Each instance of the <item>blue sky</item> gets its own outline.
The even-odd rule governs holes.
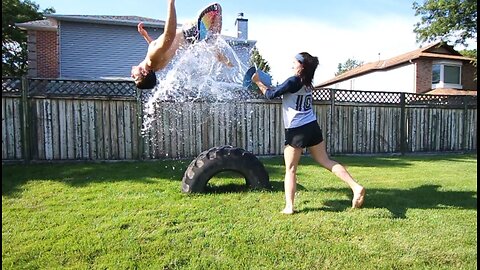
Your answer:
[[[274,81],[282,81],[292,74],[291,64],[296,53],[306,51],[319,58],[320,63],[315,76],[314,85],[334,77],[339,63],[343,63],[350,58],[366,63],[395,56],[418,48],[413,31],[414,24],[419,21],[412,8],[413,1],[403,0],[285,0],[272,1],[268,0],[219,1],[223,9],[223,24],[222,35],[236,36],[235,20],[238,13],[243,12],[244,18],[248,19],[248,38],[257,41],[257,46],[261,54],[269,63]],[[50,7],[55,8],[57,14],[71,15],[75,14],[88,15],[133,15],[166,20],[167,0],[99,0],[33,0],[39,5],[41,10]],[[177,17],[179,23],[193,19],[202,8],[214,1],[195,0],[197,1],[176,0]]]

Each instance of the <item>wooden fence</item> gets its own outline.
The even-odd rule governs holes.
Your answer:
[[[76,81],[33,79],[3,78],[2,83],[2,161],[97,160],[127,160],[195,157],[201,152],[212,147],[222,145],[232,145],[243,148],[257,155],[281,155],[283,151],[284,131],[279,100],[270,101],[256,97],[224,102],[174,102],[166,100],[155,103],[149,115],[145,113],[145,97],[138,93],[130,81]],[[374,154],[420,152],[477,151],[477,113],[476,96],[439,96],[398,93],[317,89],[314,93],[314,106],[330,154]]]

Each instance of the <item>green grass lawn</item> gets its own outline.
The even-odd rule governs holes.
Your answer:
[[[191,160],[176,160],[141,162],[2,165],[2,269],[272,269],[477,269],[477,155],[451,155],[436,156],[336,157],[367,190],[363,209],[350,209],[352,195],[347,185],[326,170],[318,166],[308,157],[303,157],[298,172],[298,194],[296,202],[298,213],[288,216],[279,213],[284,207],[283,178],[283,157],[261,158],[270,175],[273,191],[253,191],[246,188],[244,179],[233,173],[222,173],[211,179],[206,194],[188,195],[181,192],[181,178]]]

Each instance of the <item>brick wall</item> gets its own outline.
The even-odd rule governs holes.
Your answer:
[[[416,62],[416,89],[415,93],[423,93],[431,90],[432,80],[432,61],[430,60],[419,60],[417,61]]]
[[[37,77],[46,78],[59,78],[59,63],[58,44],[57,31],[36,31],[36,61]]]
[[[462,78],[461,78],[464,91],[465,90],[477,90],[477,81],[473,80],[475,77],[476,68],[474,67],[472,63],[466,62],[464,62],[462,68]]]

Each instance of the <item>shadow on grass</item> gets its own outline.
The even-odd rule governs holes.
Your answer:
[[[23,185],[30,181],[57,181],[75,187],[82,187],[92,183],[99,183],[129,181],[133,182],[150,183],[157,183],[164,180],[173,181],[181,181],[184,172],[190,162],[187,160],[166,160],[162,161],[151,161],[88,163],[48,163],[23,165],[2,165],[2,196],[12,196],[21,191]]]
[[[94,183],[102,183],[128,181],[150,184],[154,184],[160,181],[176,181],[181,182],[183,175],[191,160],[161,160],[159,161],[110,162],[95,163],[91,162],[65,163],[52,163],[9,165],[2,165],[2,196],[13,196],[22,191],[22,186],[31,181],[53,181],[60,182],[73,187],[82,187]],[[241,185],[229,184],[224,186],[214,187],[206,191],[216,193],[241,192],[246,192],[250,190],[246,185]],[[283,168],[276,163],[282,159],[276,158],[272,158],[267,160],[263,159],[264,163],[269,175],[283,174]],[[240,182],[244,179],[239,175],[234,173],[228,174],[222,174],[222,177],[227,178],[236,179]],[[274,184],[274,190],[284,190],[282,181],[280,189],[279,184]]]
[[[224,184],[212,186],[208,184],[205,189],[205,193],[213,193],[217,194],[226,193],[240,193],[258,191],[249,187],[244,183],[240,184],[236,183],[230,183],[228,184]],[[283,180],[269,180],[272,187],[271,189],[257,189],[259,191],[268,192],[284,192],[284,185]],[[297,190],[307,190],[301,184],[297,183]],[[245,181],[242,178],[241,181]]]
[[[406,190],[398,189],[367,189],[363,208],[380,208],[387,209],[391,214],[390,218],[406,218],[406,213],[408,209],[441,209],[448,208],[473,209],[477,209],[477,203],[476,192],[466,191],[442,191],[440,185],[423,185],[418,187]],[[299,212],[322,211],[328,211],[341,212],[351,207],[351,201],[347,200],[328,200],[323,207],[315,208],[307,207],[299,210]],[[329,188],[327,189],[320,189],[326,192],[340,192],[348,194],[348,196],[352,196],[350,189],[343,189]]]
[[[440,155],[428,154],[409,154],[401,156],[397,155],[373,156],[366,156],[362,159],[360,155],[354,156],[356,155],[349,156],[345,155],[331,156],[332,159],[344,165],[348,166],[371,167],[381,168],[382,167],[395,167],[397,168],[408,167],[419,161],[426,161],[430,162],[439,161],[451,161],[469,163],[477,163],[471,159],[472,157],[476,159],[476,154],[454,154],[444,154]],[[301,165],[318,165],[309,155],[305,155],[300,162]]]

